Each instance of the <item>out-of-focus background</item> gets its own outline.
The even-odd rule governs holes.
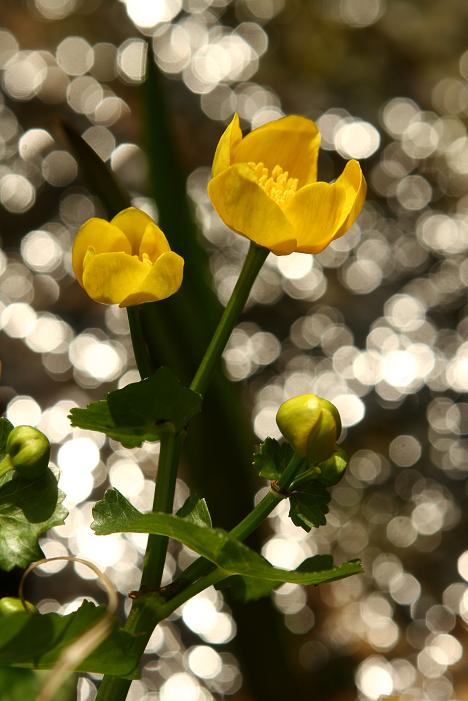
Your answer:
[[[71,275],[70,254],[74,233],[83,221],[104,211],[79,177],[77,164],[59,133],[59,120],[66,119],[113,169],[138,206],[155,215],[140,131],[139,106],[147,37],[152,41],[175,139],[220,300],[227,302],[247,243],[226,229],[214,213],[205,192],[214,148],[225,124],[237,110],[245,130],[292,112],[317,119],[322,136],[319,178],[327,181],[337,177],[346,159],[359,158],[370,186],[364,212],[350,232],[319,255],[269,256],[245,313],[224,354],[225,372],[242,390],[257,439],[278,435],[274,418],[279,402],[309,390],[331,399],[342,412],[345,444],[352,454],[347,476],[334,490],[327,526],[309,534],[294,527],[280,508],[263,534],[263,554],[274,564],[294,569],[306,556],[331,551],[337,560],[362,557],[366,574],[314,589],[285,584],[271,597],[282,624],[273,642],[299,689],[293,697],[311,701],[371,701],[393,692],[431,701],[460,701],[468,697],[468,673],[462,660],[468,622],[468,533],[465,518],[467,451],[468,327],[466,300],[468,229],[468,5],[462,0],[128,0],[17,0],[0,6],[0,249],[1,409],[14,424],[35,424],[49,436],[71,514],[65,525],[51,530],[40,542],[47,556],[70,554],[91,559],[109,575],[123,595],[137,586],[145,537],[129,535],[95,537],[90,529],[91,507],[108,480],[141,509],[150,508],[154,444],[131,452],[97,434],[70,428],[67,412],[137,378],[124,310],[93,304]],[[188,603],[152,636],[140,681],[133,683],[130,698],[167,701],[260,700],[267,696],[252,691],[230,606],[212,589]],[[84,567],[56,563],[31,578],[31,593],[42,611],[70,612],[82,595],[101,596]],[[79,701],[94,699],[95,679],[91,675],[79,681]],[[171,552],[165,579],[190,555],[177,545]],[[177,503],[187,497],[190,473],[178,482]],[[14,593],[18,573],[5,577],[2,593]]]

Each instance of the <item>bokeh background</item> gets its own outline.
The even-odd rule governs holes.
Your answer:
[[[67,412],[137,378],[124,310],[92,304],[71,275],[70,252],[75,231],[84,220],[105,210],[86,187],[60,130],[60,120],[67,120],[111,167],[138,206],[157,216],[141,131],[141,95],[147,40],[151,41],[161,75],[160,98],[166,102],[170,125],[220,302],[226,303],[246,249],[246,241],[225,229],[211,208],[206,192],[212,154],[225,124],[236,110],[246,130],[291,112],[317,119],[322,134],[319,179],[335,179],[347,158],[359,158],[370,185],[364,212],[350,232],[319,255],[270,256],[254,288],[248,307],[224,354],[225,371],[240,392],[257,440],[278,435],[274,417],[279,403],[294,394],[311,391],[333,400],[344,418],[343,442],[353,455],[346,477],[334,490],[327,525],[309,535],[290,524],[286,508],[277,510],[261,535],[262,552],[273,564],[293,568],[309,555],[331,551],[337,560],[362,557],[366,574],[314,589],[284,584],[258,612],[252,603],[243,617],[214,589],[200,594],[158,629],[150,643],[140,679],[132,685],[130,699],[173,701],[247,700],[370,701],[392,692],[430,701],[461,701],[468,697],[468,674],[463,658],[468,622],[467,450],[468,324],[466,300],[468,229],[468,6],[464,0],[46,0],[17,1],[0,5],[0,251],[1,409],[12,422],[36,425],[49,436],[71,513],[65,525],[51,530],[40,542],[47,556],[69,554],[89,558],[107,572],[123,596],[137,586],[145,538],[128,534],[96,538],[90,529],[91,507],[109,481],[142,509],[149,508],[157,445],[129,451],[97,434],[70,428]],[[56,562],[30,578],[30,595],[43,611],[69,612],[83,596],[103,598],[85,568]],[[253,498],[236,490],[236,475],[219,454],[212,456],[218,480],[229,487],[231,503]],[[174,545],[165,572],[166,582],[192,555]],[[179,505],[196,481],[186,464],[176,492]],[[94,699],[96,679],[89,675],[78,682],[79,701]],[[14,593],[19,572],[3,578],[3,593]],[[276,634],[260,637],[265,619],[274,620]],[[184,354],[191,355],[190,338],[180,339]]]

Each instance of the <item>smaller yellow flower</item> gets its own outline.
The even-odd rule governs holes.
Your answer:
[[[219,141],[212,166],[212,178],[208,185],[208,193],[215,208],[225,224],[247,238],[279,255],[285,255],[294,251],[306,253],[319,253],[333,240],[343,235],[352,225],[361,211],[366,193],[366,183],[357,160],[349,160],[338,179],[332,184],[317,181],[317,162],[320,140],[320,135],[314,122],[301,116],[292,115],[268,123],[254,130],[243,138],[236,113]]]
[[[82,225],[78,232],[73,245],[72,260],[73,271],[79,283],[93,300],[106,304],[118,304],[122,307],[134,306],[142,303],[162,300],[176,293],[182,284],[184,259],[171,250],[166,237],[150,216],[138,209],[131,207],[120,212],[109,222],[100,218],[91,218]]]

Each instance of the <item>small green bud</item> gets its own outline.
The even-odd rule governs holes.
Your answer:
[[[12,467],[25,479],[34,480],[40,478],[48,467],[50,455],[50,445],[48,440],[44,434],[36,428],[24,425],[14,428],[8,436],[6,447],[6,452]]]
[[[0,600],[0,617],[4,617],[9,616],[16,613],[23,613],[26,611],[30,613],[36,613],[37,611],[36,607],[31,603],[27,601],[24,602],[26,607],[26,609],[23,605],[21,599],[13,597],[2,597]]]
[[[282,434],[293,447],[297,454],[308,459],[310,464],[316,464],[330,457],[336,448],[336,443],[341,431],[341,420],[337,409],[331,402],[313,394],[304,394],[290,399],[283,403],[278,410],[276,417],[277,424]]]

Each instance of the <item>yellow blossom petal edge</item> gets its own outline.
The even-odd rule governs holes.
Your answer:
[[[242,138],[238,116],[236,114],[221,137],[215,155],[208,191],[214,207],[225,224],[247,238],[279,255],[286,255],[292,252],[316,253],[322,250],[334,239],[344,234],[356,220],[363,206],[366,193],[366,184],[359,163],[353,160],[348,162],[337,181],[331,184],[316,181],[316,170],[320,136],[315,123],[303,117],[294,115],[279,119],[262,126]]]
[[[125,307],[143,303],[162,300],[177,292],[182,283],[184,261],[180,256],[171,250],[164,234],[151,218],[144,212],[132,207],[121,212],[109,222],[98,218],[89,219],[79,230],[74,243],[72,256],[73,268],[78,281],[92,299],[103,304],[118,304]]]
[[[295,250],[296,242],[293,229],[281,208],[273,199],[269,197],[258,183],[256,178],[251,169],[244,164],[233,165],[208,183],[208,192],[212,202],[219,215],[228,226],[258,244],[273,251],[279,255],[290,253]]]

